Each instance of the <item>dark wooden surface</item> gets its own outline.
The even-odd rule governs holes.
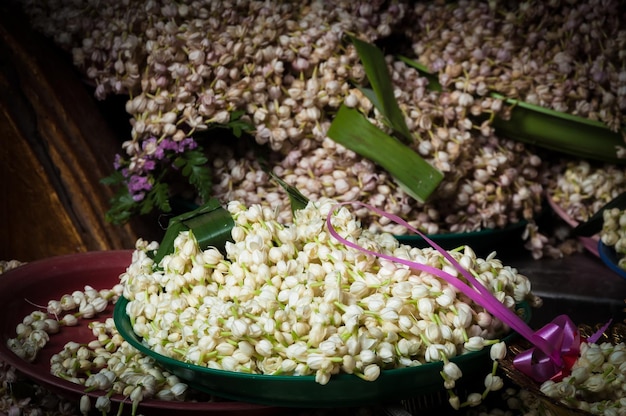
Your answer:
[[[610,319],[623,322],[626,317],[626,280],[611,270],[597,257],[587,251],[557,259],[547,259],[535,260],[525,253],[521,253],[516,257],[507,257],[503,259],[507,264],[517,268],[519,272],[527,276],[532,283],[533,291],[544,300],[544,305],[533,314],[532,324],[536,329],[548,322],[560,314],[567,314],[578,324],[593,324],[606,322]]]
[[[144,228],[144,219],[138,219],[124,226],[111,225],[104,220],[113,190],[99,181],[112,173],[114,155],[121,150],[121,138],[116,136],[102,115],[94,98],[80,79],[67,57],[63,55],[46,39],[29,29],[17,11],[4,2],[0,7],[0,138],[0,225],[3,237],[0,241],[0,258],[28,261],[51,256],[85,251],[132,248],[138,236],[150,236],[150,224]]]

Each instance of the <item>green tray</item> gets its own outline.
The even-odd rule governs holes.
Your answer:
[[[122,337],[134,347],[189,384],[193,388],[224,398],[238,401],[276,406],[310,408],[349,407],[379,404],[424,396],[446,394],[440,374],[443,362],[429,363],[415,367],[383,370],[376,381],[365,381],[354,375],[346,374],[333,375],[326,385],[317,384],[314,376],[290,376],[249,374],[212,369],[176,360],[155,352],[142,343],[142,339],[134,333],[126,308],[128,300],[122,297],[116,304],[113,315],[116,326]],[[483,377],[491,370],[491,361],[488,348],[481,351],[464,354],[450,359],[462,369],[463,376],[460,382],[473,380],[481,386]],[[525,303],[519,305],[525,322],[530,321],[530,306]],[[512,341],[517,334],[513,332],[503,339],[508,342]]]
[[[476,254],[483,257],[489,255],[492,251],[500,252],[521,247],[523,242],[522,237],[527,221],[523,220],[500,229],[485,229],[472,232],[435,234],[426,236],[446,250],[452,250],[465,245],[470,246]],[[420,248],[429,247],[429,244],[419,235],[412,234],[410,235],[395,235],[395,237],[400,243]]]

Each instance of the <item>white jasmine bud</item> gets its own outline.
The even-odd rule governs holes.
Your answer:
[[[462,372],[458,366],[458,365],[453,362],[448,362],[446,363],[445,363],[443,368],[443,372],[448,379],[453,380],[457,380],[461,378],[462,376]]]
[[[77,325],[78,321],[76,317],[74,315],[68,314],[67,314],[60,321],[62,325],[70,326],[74,326]]]
[[[504,384],[502,379],[500,376],[491,374],[487,374],[484,381],[485,386],[487,390],[491,391],[495,391],[500,390],[503,386]]]
[[[499,342],[497,343],[492,345],[490,349],[490,356],[493,361],[499,360],[503,360],[505,357],[507,353],[507,348],[505,342]]]
[[[381,370],[379,366],[375,364],[369,364],[364,368],[363,373],[363,378],[367,381],[373,381],[377,379],[380,375]]]
[[[81,414],[86,415],[88,415],[91,409],[91,401],[89,396],[87,395],[82,395],[80,401],[80,410]]]
[[[236,347],[232,344],[227,342],[222,342],[216,346],[215,349],[218,353],[219,354],[223,356],[228,356],[233,354],[235,350]]]
[[[472,393],[468,395],[467,402],[470,407],[474,407],[479,405],[482,401],[482,397],[481,394],[477,393]]]
[[[351,108],[355,108],[359,104],[359,100],[357,96],[353,94],[350,94],[344,99],[344,103],[347,107]]]
[[[273,347],[271,342],[265,339],[262,339],[258,341],[254,347],[255,351],[262,356],[266,357],[270,357],[272,355]]]
[[[375,362],[377,358],[376,354],[373,350],[367,349],[362,349],[359,355],[360,362],[361,361],[365,364],[370,364]]]
[[[188,388],[189,387],[185,384],[180,382],[174,384],[171,388],[171,390],[175,397],[180,400],[184,395]]]
[[[585,379],[584,385],[587,389],[593,392],[601,392],[605,387],[606,381],[602,374],[594,374]]]
[[[623,363],[626,362],[626,352],[625,348],[620,350],[616,350],[610,353],[607,359],[607,362],[614,365],[619,366]]]
[[[479,351],[483,349],[484,347],[484,340],[482,337],[474,336],[476,337],[471,337],[464,345],[465,349],[469,351]]]
[[[103,396],[98,396],[97,400],[96,398],[95,408],[98,410],[103,414],[107,414],[110,412],[111,408],[111,401],[109,397],[105,395],[101,395]]]
[[[290,359],[283,359],[281,363],[281,371],[287,374],[293,374],[295,371],[298,365],[298,363]]]
[[[547,396],[550,397],[558,397],[557,383],[551,380],[547,380],[549,381],[544,382],[540,387],[541,392]]]
[[[449,397],[449,403],[451,407],[455,410],[459,410],[461,405],[461,404],[460,400],[458,396],[454,395]]]
[[[439,327],[440,326],[435,323],[430,323],[426,328],[425,335],[428,340],[433,343],[439,343],[442,339],[441,335],[441,331]]]
[[[589,363],[592,368],[596,368],[600,366],[604,363],[604,355],[600,347],[596,344],[586,344],[588,347],[585,352],[581,354]]]
[[[247,323],[242,319],[236,319],[232,324],[231,330],[235,338],[244,338],[248,333],[249,327]]]
[[[575,382],[579,384],[583,382],[589,378],[590,372],[588,368],[586,367],[575,367],[577,368],[573,368],[571,374],[571,378],[575,380]]]

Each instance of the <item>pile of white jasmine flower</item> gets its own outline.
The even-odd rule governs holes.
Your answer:
[[[620,165],[596,163],[592,163],[582,160],[569,160],[553,167],[553,178],[547,186],[547,193],[554,201],[561,208],[573,219],[580,223],[588,220],[606,204],[622,193],[626,191],[626,168]]]
[[[601,241],[607,246],[613,247],[618,259],[618,266],[623,269],[626,269],[626,210],[615,208],[603,210],[603,225],[600,234]]]
[[[484,391],[469,394],[464,404],[452,389],[463,373],[450,358],[489,347],[493,362],[502,359],[507,347],[498,338],[506,334],[509,328],[441,279],[346,247],[332,238],[325,226],[326,217],[337,201],[325,199],[296,212],[294,224],[282,225],[276,220],[279,211],[257,205],[248,208],[235,201],[228,206],[236,224],[232,231],[233,243],[226,243],[226,258],[216,248],[200,249],[191,232],[182,232],[176,240],[174,252],[164,257],[159,266],[149,257],[160,245],[138,239],[131,263],[114,288],[97,290],[89,286],[53,300],[26,316],[16,328],[16,336],[6,341],[11,349],[24,360],[33,360],[53,335],[67,326],[76,326],[80,319],[89,319],[94,340],[84,343],[70,342],[50,359],[52,374],[85,387],[87,392],[103,391],[95,400],[95,408],[105,414],[111,410],[113,394],[130,399],[134,415],[142,399],[183,400],[191,397],[187,385],[129,345],[117,331],[112,318],[96,319],[123,295],[129,299],[128,312],[138,335],[157,352],[191,363],[233,371],[270,374],[315,375],[318,383],[327,383],[333,373],[348,372],[373,382],[384,369],[421,365],[426,362],[444,362],[442,388],[448,388],[452,407],[476,406],[492,391],[504,385],[494,366],[485,378]],[[478,259],[469,247],[451,254],[505,305],[512,308],[524,299],[538,306],[541,300],[531,293],[529,280],[493,257]],[[375,234],[363,229],[345,206],[333,214],[332,225],[343,237],[374,250],[437,267],[457,276],[457,271],[434,249],[419,249],[399,244],[391,234]],[[94,399],[85,394],[79,403],[80,412],[89,413]]]
[[[464,0],[456,2],[416,2],[412,11],[418,18],[417,25],[407,28],[405,33],[412,41],[411,46],[418,60],[434,73],[439,74],[439,83],[486,97],[492,91],[497,91],[510,98],[516,98],[528,103],[593,120],[601,120],[613,130],[623,129],[626,119],[626,31],[622,23],[625,11],[624,4],[618,0],[552,1],[493,1]]]
[[[572,367],[571,374],[565,377],[560,381],[547,381],[542,384],[540,389],[542,393],[549,397],[560,401],[568,406],[588,412],[595,415],[614,416],[621,416],[626,415],[626,344],[622,342],[615,345],[609,342],[595,343],[582,342],[580,355]]]
[[[121,278],[128,304],[127,311],[136,333],[155,352],[186,362],[211,368],[256,374],[313,375],[318,383],[327,384],[335,373],[349,373],[374,382],[384,369],[415,366],[428,362],[444,362],[443,386],[451,389],[462,372],[449,358],[490,346],[493,360],[501,359],[506,347],[498,339],[508,332],[508,327],[445,281],[432,275],[347,247],[333,238],[326,227],[326,219],[337,202],[326,198],[295,212],[294,223],[285,226],[277,221],[277,210],[257,205],[247,208],[239,202],[231,202],[227,207],[235,222],[232,232],[233,241],[225,245],[226,256],[213,246],[201,251],[191,231],[180,232],[174,244],[174,251],[155,265],[145,242],[139,242],[131,264]],[[332,225],[341,236],[371,250],[435,267],[457,276],[457,270],[434,248],[421,249],[402,245],[390,234],[374,234],[363,228],[345,206],[332,213]],[[507,307],[514,309],[517,303],[526,300],[538,305],[541,300],[532,294],[529,280],[491,256],[486,259],[477,258],[469,246],[451,254]],[[499,389],[503,383],[493,370],[485,380],[485,392],[469,395],[468,402],[476,405],[489,391]],[[458,397],[451,393],[452,406],[462,406]]]
[[[614,202],[622,193],[626,192],[626,170],[624,166],[604,163],[594,163],[586,161],[574,161],[565,159],[551,168],[550,179],[546,180],[547,188],[547,196],[570,218],[578,223],[583,223],[588,221],[609,203]],[[613,205],[613,208],[603,210],[602,226],[596,236],[607,246],[614,248],[618,257],[620,267],[624,268],[625,264],[623,258],[626,251],[624,247],[624,235],[626,235],[626,218],[621,207]],[[572,227],[568,227],[562,234],[566,235],[570,233]]]

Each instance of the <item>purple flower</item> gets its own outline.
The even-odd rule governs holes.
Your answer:
[[[129,192],[133,195],[141,193],[143,191],[147,191],[151,189],[152,185],[149,180],[147,176],[132,175],[129,179],[127,184]]]
[[[163,160],[167,158],[166,153],[168,151],[172,151],[176,154],[184,153],[187,150],[195,149],[198,145],[196,141],[192,138],[188,137],[179,142],[174,141],[173,139],[168,137],[163,139],[156,145],[156,149],[152,155],[148,155],[150,159],[159,160]],[[151,170],[152,168],[145,167],[147,170]]]
[[[114,162],[113,165],[115,170],[119,170],[119,169],[122,165],[122,157],[120,154],[116,154],[114,158]]]
[[[153,160],[146,160],[143,165],[144,171],[150,171],[154,170],[156,166],[156,162]]]
[[[163,150],[163,151],[168,150],[172,150],[176,151],[178,150],[178,146],[177,142],[176,142],[170,138],[166,138],[159,143],[159,148]]]
[[[163,160],[165,157],[165,150],[166,150],[163,144],[164,143],[163,141],[158,144],[156,149],[153,155],[152,155],[155,159],[159,160]]]
[[[194,149],[198,146],[196,141],[193,138],[189,137],[184,139],[179,143],[178,153],[182,153],[186,150],[190,150]]]

